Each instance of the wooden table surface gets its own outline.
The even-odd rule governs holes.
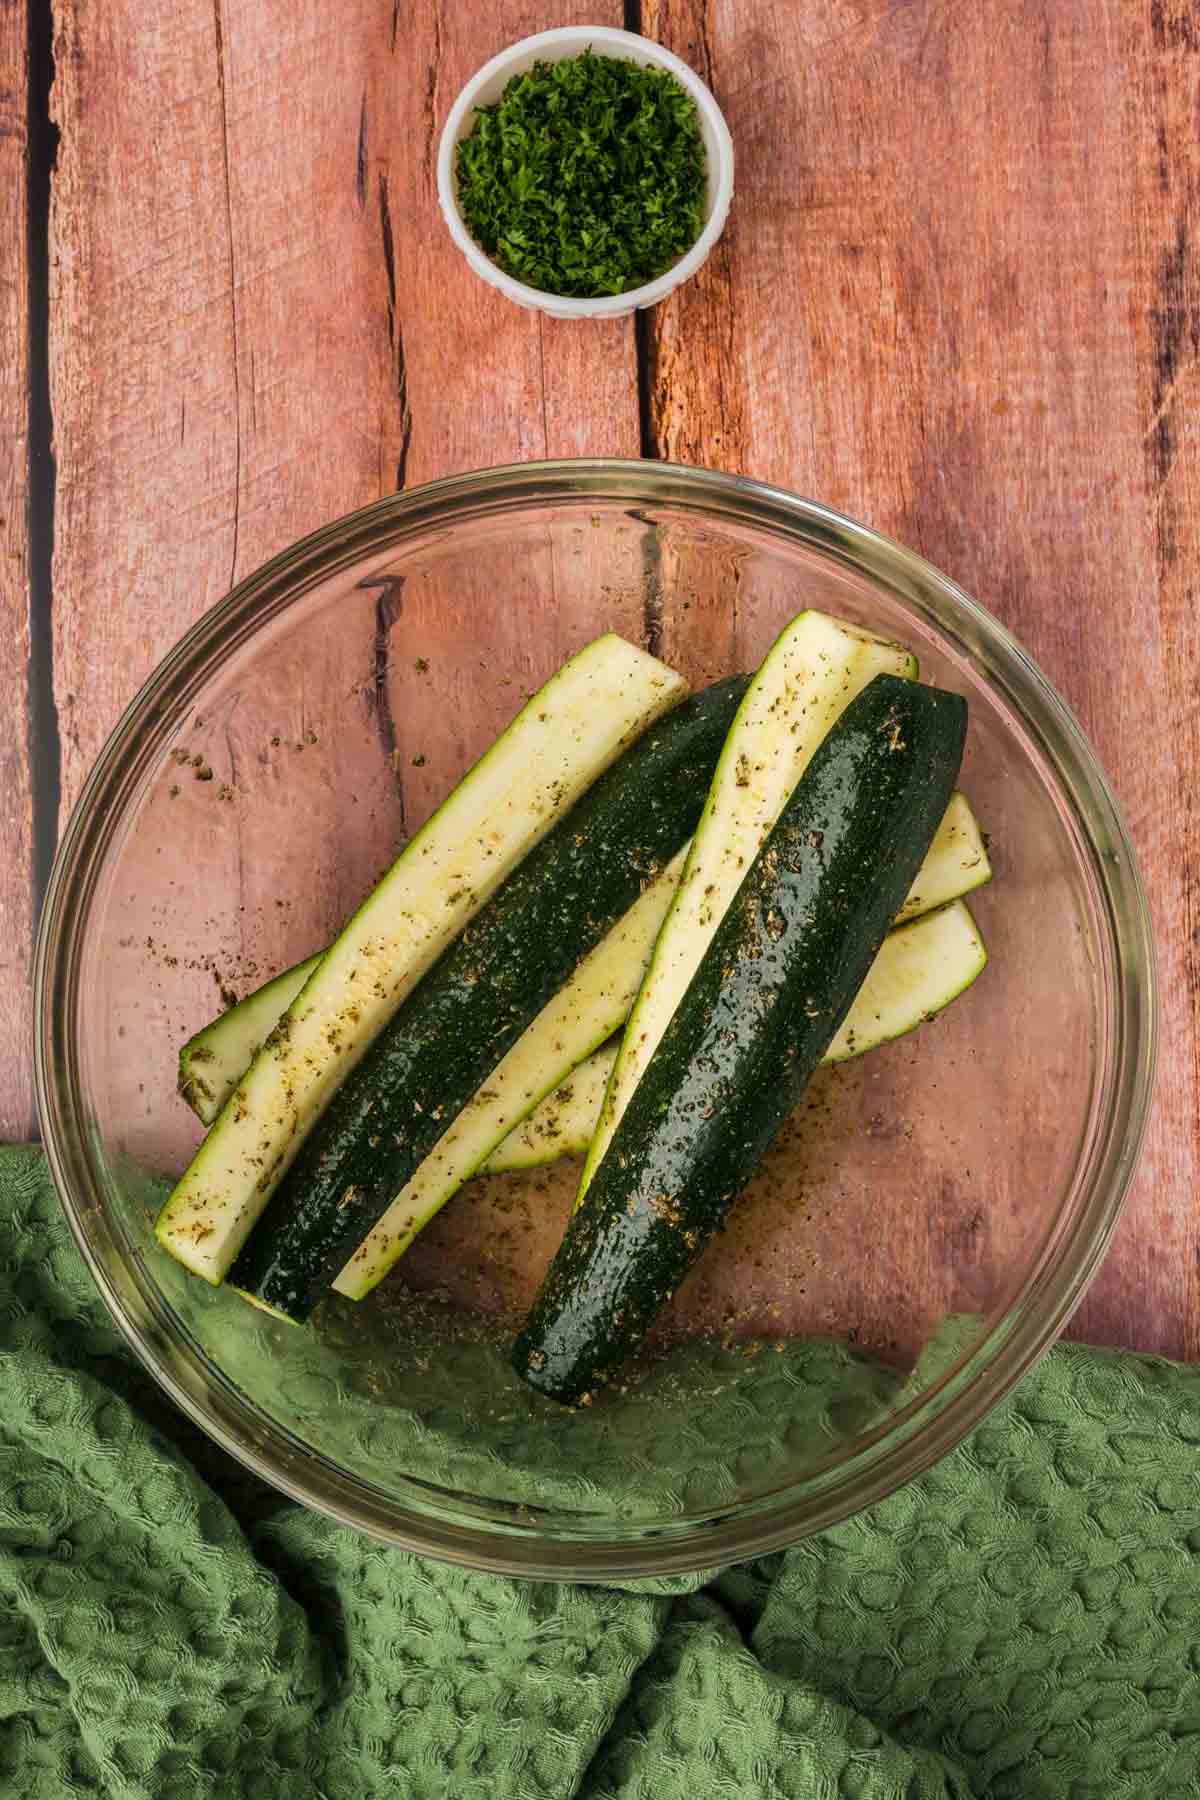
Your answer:
[[[1200,981],[1200,13],[1194,0],[651,0],[622,8],[612,0],[494,0],[489,8],[435,0],[202,0],[0,0],[0,589],[0,1136],[30,1134],[29,978],[35,910],[57,829],[120,708],[183,629],[240,577],[304,531],[382,494],[458,469],[543,456],[639,454],[744,471],[832,503],[922,551],[974,592],[1019,635],[1079,713],[1115,782],[1142,858],[1156,916],[1165,1011],[1156,1109],[1136,1187],[1110,1258],[1073,1326],[1081,1337],[1197,1357]],[[730,122],[738,159],[737,193],[726,237],[699,279],[637,323],[561,324],[515,309],[463,272],[436,212],[433,167],[440,124],[460,85],[487,56],[529,31],[575,22],[629,23],[672,47],[709,80]]]

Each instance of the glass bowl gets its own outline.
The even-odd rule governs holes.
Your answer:
[[[745,479],[655,464],[596,461],[510,467],[450,479],[380,502],[311,536],[263,568],[200,620],[148,681],[104,748],[68,828],[47,895],[37,967],[37,1083],[51,1168],[77,1239],[113,1316],[159,1383],[225,1448],[283,1491],[387,1542],[484,1569],[596,1580],[694,1570],[778,1548],[893,1491],[972,1430],[1057,1335],[1097,1267],[1118,1214],[1143,1131],[1154,1063],[1155,990],[1148,911],[1127,833],[1093,754],[1067,709],[1027,656],[982,608],[918,557],[831,511]],[[803,606],[817,606],[909,644],[928,678],[968,696],[971,723],[962,783],[990,837],[995,880],[969,900],[990,948],[989,968],[959,1003],[908,1038],[819,1076],[758,1180],[692,1274],[638,1377],[577,1414],[530,1394],[507,1369],[506,1343],[563,1226],[575,1165],[469,1184],[360,1306],[334,1298],[298,1330],[184,1274],[155,1247],[149,1227],[166,1179],[183,1168],[200,1130],[174,1090],[177,1047],[227,999],[324,944],[412,831],[534,688],[583,642],[608,627],[648,643],[697,683],[755,665],[784,622]]]

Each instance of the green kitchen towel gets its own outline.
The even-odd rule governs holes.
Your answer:
[[[937,1796],[1020,1796],[1022,1800],[1183,1800],[1200,1792],[1200,1373],[1150,1359],[1062,1346],[954,1456],[871,1512],[765,1561],[724,1572],[687,1595],[563,1586],[465,1574],[369,1543],[263,1488],[180,1418],[130,1357],[90,1286],[36,1152],[0,1149],[0,1794],[7,1800],[251,1797],[255,1800],[536,1800],[579,1795],[598,1800],[925,1800]]]

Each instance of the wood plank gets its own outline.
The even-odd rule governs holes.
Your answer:
[[[32,1132],[30,1005],[33,875],[33,801],[30,762],[30,603],[27,525],[28,501],[28,278],[27,255],[27,14],[24,0],[2,0],[0,7],[0,245],[4,245],[4,263],[0,273],[0,416],[6,423],[0,438],[0,640],[5,648],[0,660],[0,1138],[26,1139]]]
[[[406,467],[409,482],[504,461],[593,454],[637,455],[639,439],[633,321],[571,322],[521,312],[472,275],[454,248],[436,210],[435,164],[441,125],[459,90],[481,64],[516,39],[551,27],[588,23],[621,24],[622,8],[615,0],[555,0],[549,8],[511,0],[482,13],[440,2],[437,6],[413,9],[392,42],[390,56],[376,60],[365,104],[366,206],[373,211],[395,280],[393,356],[412,422]]]
[[[1115,1],[1002,0],[1002,4],[809,0],[801,10],[734,7],[729,0],[645,0],[643,25],[711,79],[731,125],[738,156],[737,194],[725,242],[698,280],[657,311],[652,334],[650,420],[659,454],[745,471],[828,501],[918,548],[976,593],[1016,631],[1077,709],[1112,774],[1142,855],[1158,916],[1166,1014],[1158,1109],[1140,1179],[1115,1251],[1076,1324],[1083,1335],[1191,1357],[1200,1351],[1195,1196],[1198,1182],[1195,827],[1197,566],[1195,424],[1187,422],[1196,355],[1197,30],[1187,0],[1149,9]],[[931,1218],[935,1262],[962,1254],[957,1220]],[[911,1284],[930,1278],[915,1247]]]
[[[649,334],[649,424],[660,455],[743,470],[828,499],[922,549],[1011,623],[1075,705],[1112,771],[1144,859],[1158,918],[1167,1006],[1158,1111],[1136,1194],[1114,1253],[1076,1324],[1082,1335],[1192,1356],[1200,1352],[1193,1195],[1200,1170],[1196,1016],[1197,496],[1196,31],[1188,2],[969,0],[806,0],[803,8],[734,7],[731,0],[644,0],[643,25],[707,74],[728,112],[739,155],[738,193],[727,236],[701,277],[655,314]],[[438,126],[460,84],[492,51],[531,29],[620,13],[620,7],[506,1],[482,20],[442,0],[405,19],[390,0],[351,0],[334,15],[311,0],[181,0],[151,33],[131,0],[59,0],[55,107],[63,138],[54,190],[52,375],[59,477],[55,586],[55,690],[63,734],[63,805],[67,808],[121,705],[178,634],[235,579],[308,528],[395,487],[470,466],[546,455],[637,451],[638,418],[631,326],[563,325],[512,309],[459,263],[437,214],[431,173]],[[435,669],[462,651],[450,608],[384,585],[353,623],[241,709],[187,728],[219,780],[156,798],[178,839],[201,846],[223,898],[252,917],[227,933],[221,974],[253,980],[260,958],[289,955],[316,918],[343,910],[369,871],[362,837],[339,838],[338,778],[313,782],[312,828],[358,848],[322,882],[309,923],[268,920],[270,878],[243,853],[264,815],[235,800],[248,763],[265,769],[271,820],[286,827],[293,788],[283,757],[375,755],[380,777],[370,802],[379,845],[421,818],[502,706],[494,688],[474,711],[468,683],[412,681],[412,634]],[[493,594],[488,653],[530,678],[593,616],[595,571],[548,540],[543,561]],[[22,677],[0,711],[23,755],[0,795],[0,921],[18,966],[0,971],[0,1067],[28,1068],[22,1043],[30,846]],[[771,612],[728,608],[720,570],[685,545],[659,585],[660,643],[699,675],[745,657]],[[961,1275],[983,1292],[979,1245],[958,1202],[932,1213],[908,1269],[911,1330]],[[28,616],[23,536],[24,450],[0,447],[0,620],[21,649]],[[0,73],[0,226],[23,248],[23,114]],[[212,969],[158,979],[163,1042],[212,1009]],[[23,420],[24,281],[0,291],[0,373]],[[884,1063],[836,1082],[839,1106],[883,1118]],[[24,22],[0,4],[0,72],[23,55]],[[25,1129],[28,1093],[0,1092],[0,1129]],[[884,1317],[887,1296],[868,1279],[855,1303]],[[226,785],[236,795],[213,832],[211,799]]]
[[[53,212],[52,385],[59,467],[54,636],[65,811],[124,703],[182,631],[236,581],[308,530],[397,488],[470,467],[585,451],[636,453],[639,431],[633,324],[559,325],[513,306],[472,275],[451,244],[435,204],[434,160],[440,124],[462,82],[500,46],[539,27],[597,16],[582,0],[555,0],[548,10],[506,0],[482,24],[448,0],[408,10],[387,1],[181,0],[150,30],[134,0],[63,0],[57,8],[56,117],[62,133]],[[412,624],[387,580],[344,610],[338,631],[313,625],[248,686],[181,730],[175,749],[213,772],[207,785],[164,767],[143,839],[147,864],[121,898],[108,979],[147,987],[155,1073],[114,1067],[111,1116],[142,1121],[129,1144],[170,1163],[185,1117],[170,1095],[172,1044],[212,1013],[217,990],[241,989],[330,933],[455,772],[493,709],[493,688],[476,712],[436,708],[413,678]],[[492,587],[519,678],[552,653],[572,612],[570,580],[547,544],[542,578],[521,591]],[[460,611],[447,602],[424,620],[420,655],[440,666],[461,658]],[[200,910],[188,898],[199,870],[214,903]],[[356,815],[345,805],[348,768],[364,802]],[[303,893],[304,908],[276,908],[280,891]],[[296,843],[295,809],[302,784],[305,843]],[[277,849],[293,844],[291,875]],[[315,880],[311,844],[323,845]]]
[[[582,329],[517,310],[472,276],[453,250],[436,209],[432,167],[440,122],[462,80],[495,49],[533,27],[596,14],[576,0],[538,11],[509,0],[479,26],[445,1],[405,20],[388,0],[357,0],[332,12],[311,0],[186,0],[151,34],[133,1],[66,0],[59,8],[55,113],[62,132],[54,211],[53,393],[59,453],[56,672],[63,723],[63,799],[67,808],[121,705],[178,634],[235,580],[306,530],[397,487],[462,468],[545,455],[637,449],[636,379],[630,323]]]
[[[1145,560],[1133,589],[1111,588],[1116,609],[1130,608],[1134,660],[1107,708],[1098,698],[1091,724],[1129,812],[1154,910],[1163,1001],[1161,1052],[1155,1111],[1146,1150],[1114,1249],[1074,1324],[1077,1334],[1094,1340],[1156,1344],[1152,1310],[1170,1295],[1167,1349],[1192,1361],[1200,1354],[1196,1205],[1200,1167],[1200,800],[1195,786],[1200,757],[1200,378],[1200,143],[1196,129],[1196,98],[1200,83],[1200,28],[1189,0],[1169,0],[1145,13],[1132,3],[1120,7],[1118,50],[1131,75],[1124,114],[1133,196],[1127,219],[1132,344],[1137,374],[1137,412],[1123,467],[1146,527]]]

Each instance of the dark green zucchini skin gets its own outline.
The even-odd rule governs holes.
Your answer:
[[[968,710],[960,697],[891,676],[878,676],[847,709],[818,749],[724,916],[637,1087],[539,1291],[512,1355],[517,1371],[535,1390],[574,1405],[614,1376],[729,1210],[807,1083],[848,1010],[920,866],[950,797],[962,755]]]
[[[297,1320],[305,1319],[344,1264],[458,1114],[532,1020],[695,830],[722,746],[749,677],[731,677],[690,697],[647,731],[582,797],[522,863],[420,982],[336,1094],[253,1230],[228,1276],[232,1284]]]

